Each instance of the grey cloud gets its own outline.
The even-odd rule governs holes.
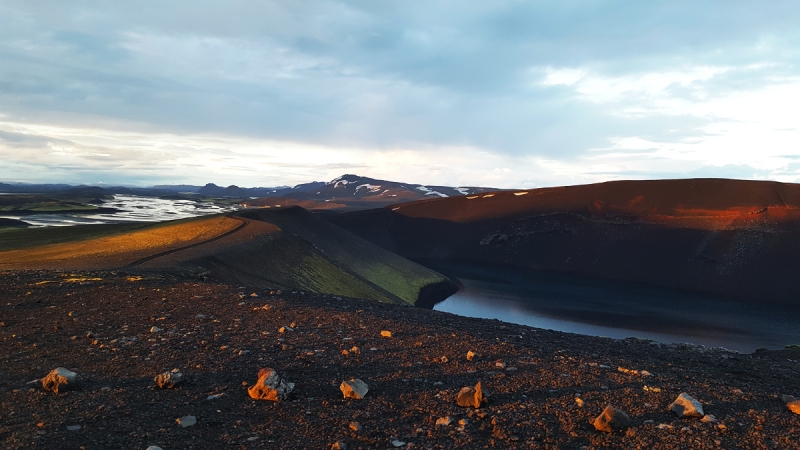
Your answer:
[[[105,120],[128,122],[153,131],[221,133],[340,146],[388,148],[417,144],[477,146],[496,153],[575,159],[591,148],[607,147],[610,137],[635,136],[663,143],[700,136],[707,120],[689,116],[620,117],[606,107],[580,101],[570,87],[537,86],[547,67],[587,68],[607,77],[704,65],[735,66],[770,63],[758,69],[721,74],[703,85],[705,95],[718,95],[795,73],[800,59],[800,6],[795,2],[608,2],[318,1],[214,2],[164,1],[151,8],[137,2],[49,1],[9,0],[0,5],[0,113],[10,116],[91,124]],[[694,86],[672,86],[666,91],[677,98],[692,98]],[[638,104],[640,97],[620,98],[615,108]]]

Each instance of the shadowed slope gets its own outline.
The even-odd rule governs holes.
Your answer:
[[[518,191],[508,191],[396,205],[378,210],[331,216],[329,220],[374,243],[411,259],[447,259],[583,273],[783,302],[795,302],[800,285],[797,269],[800,265],[800,185],[767,182],[709,179],[626,181],[580,186]]]
[[[233,214],[146,225],[99,225],[82,227],[17,230],[0,234],[0,269],[37,268],[66,269],[130,269],[171,273],[182,276],[203,278],[209,276],[232,283],[271,288],[294,289],[317,293],[372,299],[384,302],[415,304],[440,300],[455,291],[455,286],[439,274],[371,244],[299,208],[285,208],[281,210],[251,210]]]

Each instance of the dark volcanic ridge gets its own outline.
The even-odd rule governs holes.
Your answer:
[[[800,370],[797,351],[769,352],[748,355],[684,345],[662,345],[637,339],[617,340],[574,335],[479,319],[470,319],[418,308],[295,292],[280,293],[227,285],[104,271],[84,272],[10,271],[0,273],[2,312],[0,323],[0,438],[3,448],[145,448],[155,444],[165,449],[246,448],[329,448],[338,441],[350,448],[438,448],[650,448],[655,449],[798,448],[800,425],[781,395],[800,395]],[[250,400],[247,391],[263,367],[272,367],[296,387],[287,400],[276,402]],[[55,367],[66,367],[84,378],[82,389],[58,394],[42,390],[40,379]],[[629,427],[610,433],[597,431],[591,423],[609,404],[627,413],[631,420]],[[699,400],[709,418],[678,419],[668,407],[682,391]],[[478,409],[457,406],[455,397],[462,388],[480,383],[490,393],[489,402]],[[344,400],[338,385],[355,377],[367,383],[370,390],[362,400]],[[154,375],[177,368],[189,379],[174,389],[156,389]],[[175,420],[192,415],[197,424],[183,428]],[[453,421],[443,426],[435,423],[446,416]],[[479,355],[469,362],[467,352]]]
[[[373,243],[412,260],[451,260],[570,272],[709,292],[777,303],[797,305],[800,280],[796,273],[800,263],[800,185],[770,182],[710,179],[682,180],[627,181],[544,189],[494,192],[400,204],[379,209],[327,216],[328,220]]]

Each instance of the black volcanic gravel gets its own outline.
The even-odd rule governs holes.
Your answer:
[[[1,448],[92,449],[143,449],[155,444],[165,450],[219,448],[328,448],[338,440],[350,448],[393,448],[393,439],[407,443],[403,448],[514,448],[781,449],[800,448],[800,416],[789,412],[780,394],[800,395],[800,353],[789,351],[742,354],[683,345],[661,345],[638,339],[616,340],[568,334],[402,306],[298,293],[276,294],[220,284],[148,276],[138,280],[122,273],[25,271],[0,273],[0,444]],[[246,385],[254,383],[261,367],[272,367],[297,385],[289,400],[276,403],[249,399]],[[60,365],[80,373],[86,381],[82,390],[59,394],[44,391],[35,381]],[[720,422],[712,423],[675,418],[667,407],[682,391],[696,397]],[[629,413],[633,427],[611,434],[595,431],[591,422],[609,403]],[[492,393],[488,405],[476,411],[456,406],[456,392],[479,381]],[[363,379],[371,389],[364,400],[343,400],[338,384],[353,377]],[[190,379],[172,391],[156,389],[152,377],[177,367]],[[175,421],[186,414],[196,416],[198,424],[182,429]],[[451,426],[435,426],[435,421],[444,415],[455,419]],[[648,377],[620,372],[619,367],[653,373]],[[465,356],[469,350],[481,355],[470,363]],[[381,338],[382,329],[393,332],[392,338]],[[359,346],[360,355],[341,352]],[[361,425],[359,432],[350,429],[351,421]],[[294,323],[293,331],[278,332]]]

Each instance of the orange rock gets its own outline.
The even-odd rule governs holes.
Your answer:
[[[480,381],[478,382],[475,387],[463,387],[457,396],[457,405],[464,407],[469,407],[480,408],[482,404],[488,402],[488,393],[484,391]]]
[[[788,406],[789,410],[796,414],[800,414],[800,400],[797,400],[787,403],[787,408]]]
[[[340,386],[340,390],[341,390],[343,394],[345,399],[351,398],[359,400],[364,398],[368,391],[369,390],[368,385],[359,379],[355,379],[348,381],[343,381]]]
[[[294,388],[295,384],[286,382],[273,368],[262,368],[259,372],[258,381],[248,389],[248,393],[252,399],[275,401],[285,400]]]
[[[603,412],[594,420],[593,425],[597,430],[605,432],[611,432],[615,430],[621,430],[630,426],[632,422],[630,418],[626,413],[611,406],[607,406]]]
[[[42,379],[42,385],[45,390],[57,393],[60,391],[74,390],[79,388],[81,380],[79,375],[63,367],[58,367],[50,372],[46,377]]]

